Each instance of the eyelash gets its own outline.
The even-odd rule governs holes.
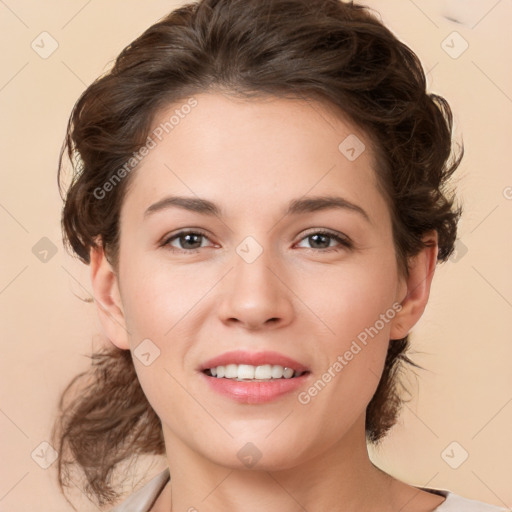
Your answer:
[[[171,246],[170,243],[175,240],[185,236],[189,234],[193,234],[202,236],[205,238],[209,238],[206,234],[200,230],[196,229],[197,230],[184,230],[177,233],[166,239],[160,246],[167,248],[172,252],[181,253],[195,253],[199,252],[200,248],[194,249],[181,249]],[[300,241],[301,241],[314,235],[321,235],[326,236],[335,240],[343,247],[350,250],[353,246],[352,242],[346,237],[339,233],[320,229],[318,230],[307,233]],[[309,250],[324,252],[336,252],[341,249],[338,247],[329,247],[321,249],[312,248]]]

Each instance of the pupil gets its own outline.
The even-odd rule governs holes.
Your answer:
[[[326,239],[327,239],[329,238],[325,235],[318,234],[314,235],[311,235],[310,238],[314,240],[313,245],[317,243],[317,239],[320,237]],[[327,248],[329,245],[328,239],[327,241]],[[320,245],[322,245],[321,242],[320,241]],[[323,244],[324,247],[326,245],[324,244]]]
[[[185,240],[185,244],[189,243],[194,244],[194,242],[189,240],[191,238],[196,238],[202,235],[188,234],[186,235],[184,235],[183,239]],[[198,242],[196,241],[195,243],[197,244]],[[200,242],[199,243],[200,245]]]

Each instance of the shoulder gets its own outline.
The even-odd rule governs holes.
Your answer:
[[[169,470],[168,468],[158,474],[137,491],[129,496],[127,499],[109,511],[111,512],[148,512],[155,501],[170,478]]]
[[[435,493],[445,497],[445,501],[432,512],[512,512],[512,509],[504,508],[489,504],[479,501],[466,498],[447,490],[439,490],[427,488],[421,488],[422,490]]]

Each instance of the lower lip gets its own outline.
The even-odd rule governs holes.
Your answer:
[[[269,402],[294,391],[303,386],[311,373],[306,373],[298,377],[286,379],[284,378],[270,380],[266,382],[236,381],[232,379],[212,377],[201,372],[202,377],[206,379],[207,383],[211,389],[240,403],[253,404],[259,404]]]

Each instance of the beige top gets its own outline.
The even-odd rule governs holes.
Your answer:
[[[169,469],[167,468],[152,479],[136,492],[131,495],[123,502],[110,511],[112,512],[148,512],[155,502],[170,478]],[[512,512],[512,509],[501,508],[478,501],[467,499],[446,490],[440,490],[428,488],[418,487],[419,489],[445,497],[445,501],[433,512]]]

